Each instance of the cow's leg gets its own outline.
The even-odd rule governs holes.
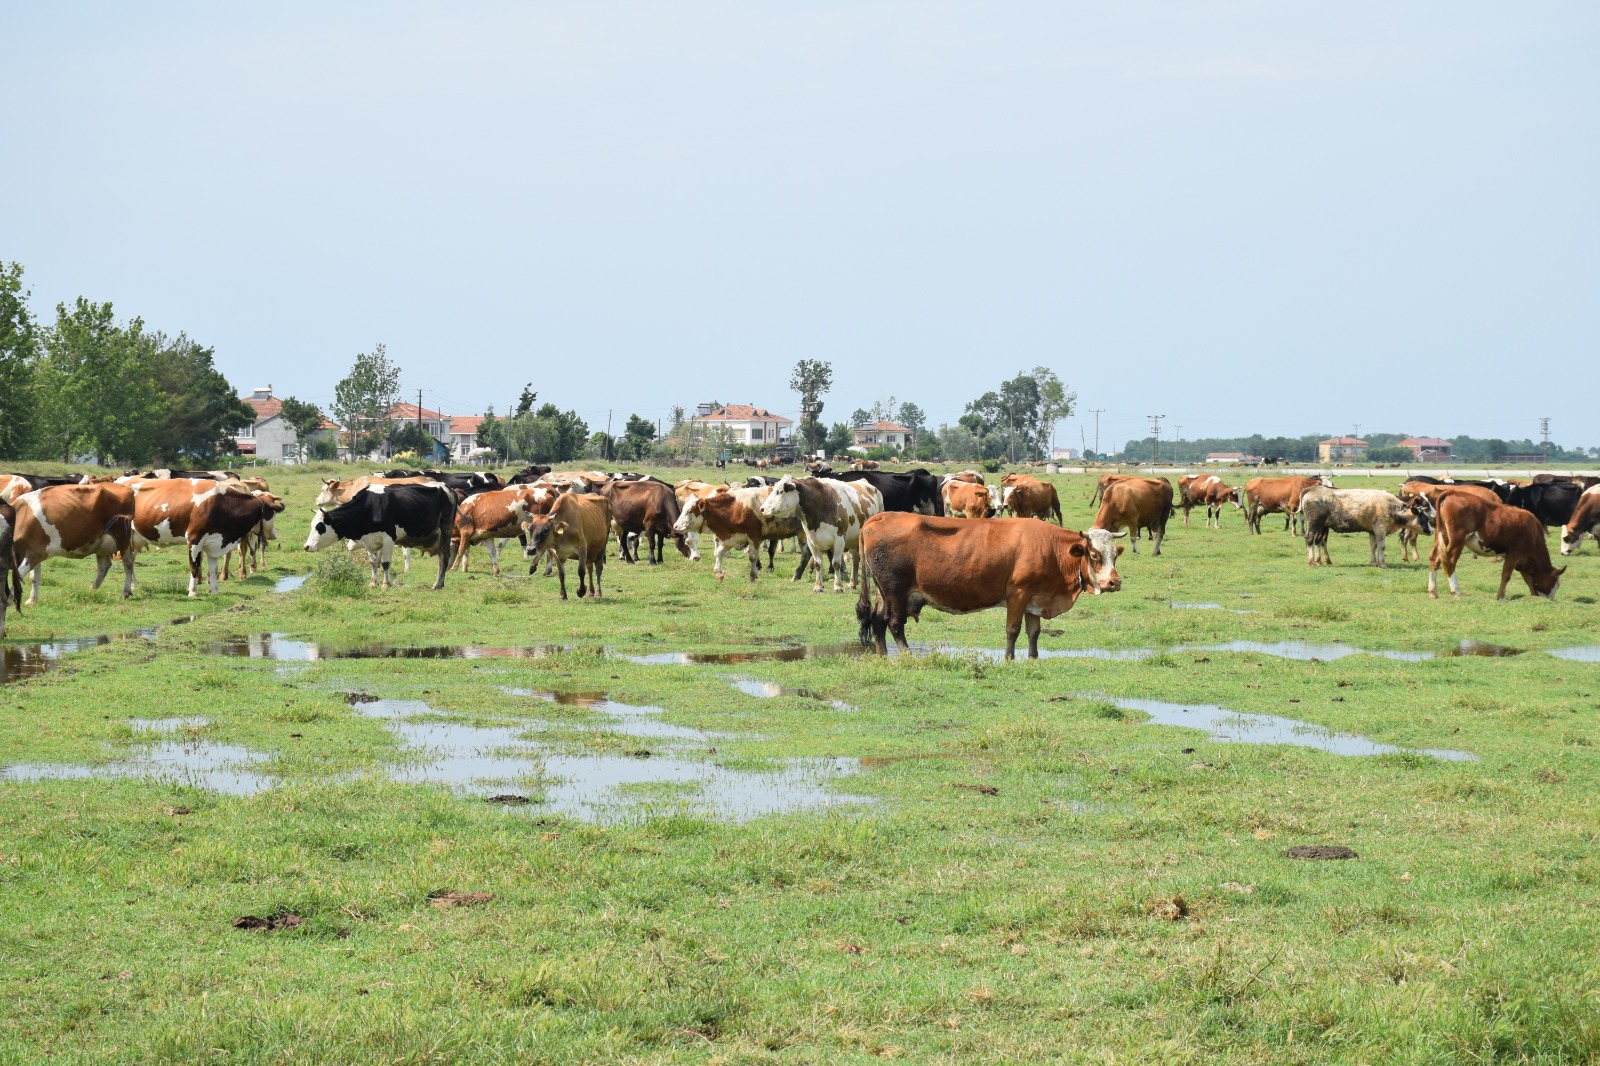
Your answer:
[[[724,555],[727,549],[727,543],[719,537],[714,540],[714,574],[717,581],[723,581],[725,577],[723,562]]]
[[[1428,580],[1428,591],[1430,598],[1437,599],[1437,570],[1442,561],[1441,538],[1436,536],[1435,541],[1430,550]]]
[[[109,571],[111,565],[112,559],[111,555],[101,555],[97,557],[97,572],[92,584],[92,590],[98,590],[103,582]]]
[[[631,564],[637,561],[630,556],[628,542],[628,534],[619,527],[617,529],[617,537],[619,548],[619,554],[623,562]]]
[[[487,549],[491,563],[492,575],[497,578],[501,576],[501,569],[499,563],[499,558],[501,545],[501,541],[497,538],[491,537],[487,542]]]
[[[847,549],[847,553],[851,567],[851,574],[849,588],[853,590],[857,589],[860,576],[860,553],[858,542],[857,546]]]
[[[42,561],[31,568],[31,590],[30,595],[26,602],[25,606],[31,607],[36,606],[39,600],[41,583]]]
[[[1135,526],[1128,527],[1132,548],[1134,554],[1139,554],[1139,529]]]
[[[1030,612],[1024,612],[1024,622],[1028,640],[1030,659],[1039,659],[1038,640],[1042,625],[1041,616]]]
[[[451,551],[453,543],[447,535],[441,532],[438,536],[439,552],[439,565],[435,584],[431,587],[435,590],[442,590],[445,585],[445,578],[451,563]]]
[[[1153,543],[1153,556],[1159,556],[1161,553],[1161,546],[1165,532],[1164,519],[1163,524],[1151,529],[1151,535]]]
[[[590,570],[590,563],[587,553],[587,547],[583,553],[576,558],[578,579],[577,595],[581,599],[586,597],[588,592],[588,584],[587,580]]]
[[[1018,637],[1021,633],[1024,619],[1026,615],[1026,596],[1020,593],[1014,593],[1007,602],[1006,643],[1004,659],[1012,662],[1015,658],[1015,647]]]
[[[564,600],[568,599],[565,577],[565,559],[557,555],[555,563],[560,585],[560,598]]]
[[[813,555],[814,593],[821,593],[823,589],[823,568],[825,564],[831,571],[832,561],[831,551],[825,552],[818,549],[817,545],[813,545]]]
[[[1506,600],[1507,587],[1515,570],[1515,565],[1512,555],[1508,553],[1503,562],[1501,578],[1496,600]]]
[[[1184,513],[1184,526],[1187,528],[1190,524],[1190,510],[1192,505],[1187,500],[1182,505]]]
[[[377,553],[369,553],[369,563],[371,571],[371,577],[369,583],[369,588],[375,588],[379,587],[380,575],[380,561]]]
[[[752,583],[756,582],[761,568],[760,557],[762,544],[759,540],[749,543],[748,554],[750,566],[750,579]]]
[[[594,561],[591,581],[593,589],[594,598],[598,599],[602,598],[601,582],[605,563],[605,556],[602,552]]]
[[[209,592],[214,595],[219,592],[218,572],[219,568],[218,554],[207,552],[206,557],[208,563],[209,583]],[[243,563],[243,555],[241,551],[241,567]]]
[[[846,571],[847,553],[842,539],[835,542],[832,558],[833,582],[834,592],[839,593],[845,592],[844,577]]]

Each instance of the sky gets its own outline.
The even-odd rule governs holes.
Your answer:
[[[504,409],[525,384],[598,427],[714,399],[796,412],[789,371],[800,357],[833,363],[825,422],[892,396],[920,404],[936,426],[1019,370],[1048,365],[1078,394],[1080,412],[1058,426],[1057,443],[1092,442],[1095,407],[1105,448],[1148,433],[1146,415],[1164,414],[1162,437],[1372,432],[1536,438],[1542,415],[1563,444],[1600,444],[1594,397],[1600,374],[1600,4],[1368,2],[728,2],[140,4],[12,4],[5,17],[7,102],[0,109],[0,260],[21,262],[39,315],[81,295],[213,347],[229,380],[327,404],[356,354],[384,342],[410,396],[452,415]]]

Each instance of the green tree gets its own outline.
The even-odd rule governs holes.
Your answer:
[[[871,412],[865,409],[858,408],[853,411],[850,416],[849,421],[850,428],[855,429],[868,424],[874,420]]]
[[[650,453],[651,447],[656,435],[656,425],[648,420],[635,414],[630,416],[626,425],[621,453],[631,459],[641,459]]]
[[[834,423],[825,439],[825,448],[830,456],[834,455],[845,454],[854,443],[854,435],[851,427],[843,423]]]
[[[477,447],[489,449],[491,453],[505,458],[509,457],[508,443],[505,434],[505,422],[495,416],[494,410],[491,405],[486,411],[477,433]]]
[[[1035,367],[1031,375],[1038,384],[1040,400],[1035,435],[1038,447],[1048,458],[1048,449],[1053,447],[1055,426],[1060,420],[1071,416],[1075,409],[1076,393],[1067,391],[1064,384],[1053,370],[1040,366]]]
[[[280,414],[286,424],[295,432],[297,441],[300,459],[304,461],[308,453],[308,446],[313,437],[318,431],[325,416],[320,407],[312,403],[301,401],[292,396],[282,401]]]
[[[215,368],[213,348],[200,346],[181,332],[175,339],[158,332],[141,337],[146,361],[164,407],[160,417],[141,427],[140,451],[148,451],[150,458],[166,466],[183,460],[208,461],[218,450],[225,436],[254,421],[255,410],[240,400],[233,385]]]
[[[531,391],[531,382],[525,384],[521,392],[516,408],[512,413],[513,417],[527,414],[531,412],[533,405],[537,399],[537,392]]]
[[[28,305],[30,293],[22,287],[23,267],[17,263],[7,265],[0,261],[0,459],[20,459],[30,450],[36,431],[34,385],[40,351],[38,330]]]
[[[922,409],[916,403],[906,402],[899,406],[897,420],[911,432],[914,440],[919,440],[927,433],[926,416]]]
[[[64,304],[57,304],[57,320],[46,341],[47,355],[41,380],[48,403],[44,405],[50,450],[69,461],[75,449],[87,449],[103,464],[112,456],[139,465],[150,458],[148,428],[163,415],[162,394],[155,380],[148,345],[142,343],[143,321],[135,317],[125,327],[116,324],[111,303],[94,304],[79,296],[70,312]]]
[[[1369,447],[1366,453],[1366,459],[1376,463],[1393,463],[1415,461],[1415,454],[1408,448],[1389,445],[1375,447]]]
[[[831,364],[822,360],[802,359],[797,362],[791,376],[790,388],[799,394],[801,399],[801,432],[809,449],[813,451],[822,445],[825,437],[819,421],[823,406],[822,396],[831,389],[832,377]]]
[[[375,345],[373,352],[359,354],[349,374],[336,385],[333,409],[337,420],[342,423],[348,435],[352,457],[364,455],[379,443],[387,414],[399,399],[400,368],[391,364],[387,357],[385,344]]]

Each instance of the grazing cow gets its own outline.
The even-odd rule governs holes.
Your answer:
[[[883,499],[883,510],[943,515],[944,511],[939,481],[930,471],[919,468],[907,472],[855,471],[835,475],[833,479],[843,482],[866,482],[878,490]]]
[[[430,477],[417,473],[411,476],[392,478],[384,477],[376,474],[368,477],[358,477],[342,481],[329,479],[323,481],[324,486],[314,501],[315,506],[324,508],[349,502],[364,488],[374,485],[420,485],[437,484]],[[407,574],[410,570],[410,548],[402,548],[403,569]]]
[[[1171,484],[1164,478],[1125,477],[1108,485],[1102,493],[1101,503],[1093,527],[1116,532],[1125,531],[1131,535],[1134,554],[1138,553],[1138,543],[1141,531],[1148,530],[1154,544],[1153,555],[1160,555],[1168,521],[1174,509]]]
[[[210,593],[218,593],[219,560],[236,548],[243,548],[252,536],[264,543],[269,538],[268,531],[275,516],[283,511],[285,505],[281,499],[269,493],[245,493],[224,491],[209,494],[194,505],[187,522],[186,542],[188,547],[191,576],[188,595],[194,598],[200,577],[202,555],[208,562]]]
[[[748,551],[750,562],[750,581],[756,582],[759,570],[759,550],[765,535],[763,521],[756,504],[747,505],[732,492],[717,492],[701,496],[689,496],[673,528],[676,533],[696,534],[702,530],[709,530],[714,538],[714,575],[719,582],[724,579],[723,557],[728,551],[743,548]]]
[[[1600,538],[1600,486],[1587,488],[1580,497],[1571,517],[1562,530],[1560,551],[1563,556],[1570,555],[1577,550],[1584,535],[1589,535]]]
[[[865,481],[847,482],[837,480],[786,476],[773,486],[759,511],[767,518],[799,518],[803,529],[807,548],[812,556],[815,575],[814,592],[822,593],[822,561],[828,560],[836,592],[844,592],[842,581],[846,555],[852,556],[851,588],[856,587],[859,564],[858,542],[862,522],[884,509],[883,496],[873,485]]]
[[[330,509],[319,508],[314,512],[304,549],[310,553],[342,540],[353,541],[366,549],[372,564],[372,586],[377,587],[380,565],[385,589],[391,586],[391,561],[395,546],[414,547],[438,554],[440,562],[434,589],[442,589],[451,560],[452,536],[457,502],[454,493],[441,484],[428,482],[417,484],[369,484],[344,503]]]
[[[826,462],[818,460],[806,462],[805,467],[809,475],[819,477],[832,476],[834,472],[830,465]]]
[[[31,484],[27,477],[20,475],[9,474],[0,476],[0,502],[10,503],[18,496],[34,490],[35,486]]]
[[[95,555],[99,566],[91,588],[98,589],[108,573],[114,556],[121,552],[125,574],[123,598],[131,596],[134,586],[133,532],[134,494],[128,487],[105,483],[86,485],[73,484],[49,486],[18,496],[13,504],[15,512],[14,550],[19,576],[32,576],[32,591],[25,605],[34,606],[39,601],[41,568],[46,560],[58,557],[77,559]]]
[[[1018,518],[1038,518],[1046,521],[1052,515],[1060,526],[1064,523],[1058,495],[1054,485],[1026,475],[1006,474],[1001,480],[1001,499],[1003,506]]]
[[[455,561],[452,568],[468,572],[471,546],[487,542],[492,572],[495,577],[501,576],[499,561],[501,541],[522,536],[522,526],[528,517],[530,506],[536,501],[551,505],[558,493],[548,487],[520,484],[513,487],[474,494],[458,505],[454,521]]]
[[[1531,594],[1553,599],[1565,568],[1554,568],[1550,559],[1544,527],[1535,516],[1520,508],[1489,502],[1458,493],[1447,494],[1440,502],[1437,511],[1437,532],[1430,556],[1428,588],[1430,597],[1437,598],[1437,571],[1442,565],[1447,575],[1452,595],[1459,598],[1460,592],[1455,570],[1464,549],[1481,556],[1504,558],[1497,599],[1505,599],[1507,586],[1514,571],[1522,574]]]
[[[766,569],[772,573],[775,569],[775,555],[787,540],[793,538],[798,543],[799,561],[794,579],[798,581],[813,557],[805,541],[801,518],[798,514],[778,515],[769,515],[762,513],[762,506],[772,491],[772,486],[758,487],[740,487],[728,489],[731,494],[760,517],[763,529],[762,542],[766,549],[767,559]]]
[[[942,480],[941,484],[952,482],[965,482],[982,486],[986,484],[983,474],[977,470],[970,469],[950,475],[946,475]]]
[[[42,488],[64,485],[75,485],[101,483],[89,475],[78,475],[59,477],[23,474],[0,475],[0,500],[7,502],[14,502],[15,498],[24,493]]]
[[[552,468],[548,466],[534,464],[526,466],[514,474],[509,480],[508,484],[530,484],[535,482],[540,478],[550,473]]]
[[[699,561],[698,553],[688,542],[687,535],[674,529],[680,512],[672,486],[653,481],[615,482],[607,485],[603,494],[611,503],[611,523],[618,539],[619,553],[624,562],[636,563],[636,553],[629,553],[629,537],[645,537],[648,563],[655,565],[664,562],[664,543],[671,539],[681,554],[693,561]]]
[[[1103,475],[1098,479],[1096,488],[1090,499],[1091,507],[1095,506],[1103,497],[1105,490],[1113,484],[1126,480],[1147,480],[1138,475],[1109,473]]]
[[[207,499],[232,492],[228,485],[212,480],[183,478],[179,479],[151,479],[132,482],[127,486],[134,495],[133,543],[136,551],[151,546],[160,547],[189,544],[188,531],[194,509]]]
[[[565,577],[565,562],[570,559],[578,560],[578,597],[584,598],[592,587],[595,599],[602,596],[601,584],[611,521],[611,503],[603,496],[595,494],[565,493],[557,497],[547,514],[531,515],[523,526],[527,541],[526,556],[536,561],[530,568],[531,572],[539,555],[546,553],[554,560],[559,578],[561,599],[568,599]]]
[[[1244,486],[1246,518],[1251,531],[1259,535],[1261,531],[1261,518],[1267,514],[1282,512],[1285,516],[1285,532],[1289,532],[1297,519],[1301,497],[1307,490],[1318,487],[1332,487],[1332,481],[1326,477],[1289,476],[1274,478],[1253,477]]]
[[[862,644],[872,640],[879,654],[887,654],[886,630],[902,652],[909,650],[904,627],[908,619],[918,620],[925,605],[953,615],[1006,606],[1006,660],[1014,660],[1017,637],[1026,625],[1029,658],[1037,658],[1041,620],[1055,617],[1070,609],[1083,590],[1096,595],[1122,588],[1114,562],[1122,550],[1109,530],[1070,531],[1034,521],[1004,519],[982,522],[885,512],[867,519],[860,537],[860,550],[865,572],[856,609]],[[880,601],[874,607],[870,594],[875,583]]]
[[[1180,504],[1184,512],[1184,526],[1189,526],[1190,510],[1194,507],[1204,506],[1206,510],[1206,526],[1211,529],[1213,516],[1219,529],[1224,504],[1231,502],[1237,509],[1242,507],[1239,490],[1228,486],[1217,475],[1191,474],[1180,478],[1177,484]]]
[[[248,577],[251,572],[266,569],[262,558],[267,548],[267,543],[277,539],[273,517],[269,517],[257,528],[251,530],[237,547],[239,575],[241,579]],[[221,574],[222,581],[230,580],[234,556],[234,551],[224,553]],[[262,490],[251,490],[251,495],[277,502],[281,498]],[[240,479],[232,484],[242,485],[260,478]]]
[[[944,484],[941,491],[945,514],[950,517],[967,518],[993,518],[998,510],[997,494],[993,488],[965,481],[951,480]]]
[[[4,639],[7,608],[13,602],[21,611],[22,593],[21,579],[17,571],[14,548],[15,512],[9,503],[0,502],[0,639]]]
[[[1385,552],[1387,535],[1406,528],[1424,534],[1431,532],[1426,507],[1421,500],[1406,501],[1386,491],[1370,489],[1358,490],[1319,487],[1303,493],[1299,509],[1310,566],[1332,565],[1327,546],[1329,533],[1368,533],[1371,546],[1370,564],[1386,568]]]
[[[440,471],[422,471],[422,476],[431,479],[447,486],[462,500],[479,493],[500,489],[506,487],[498,475],[492,472],[455,473]]]
[[[675,484],[674,489],[675,497],[681,510],[687,503],[690,498],[707,496],[719,492],[727,491],[729,487],[728,483],[714,484],[708,483],[695,479],[686,479]]]
[[[875,461],[862,459],[857,459],[852,461],[852,470],[857,472],[866,471],[875,471],[879,469],[879,463]]]

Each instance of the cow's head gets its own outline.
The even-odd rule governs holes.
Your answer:
[[[1116,539],[1126,537],[1126,531],[1113,532],[1097,527],[1080,532],[1082,540],[1074,545],[1073,552],[1083,551],[1090,575],[1089,586],[1095,595],[1120,591],[1123,583],[1115,567],[1116,560],[1126,547],[1115,543]]]
[[[1562,567],[1549,570],[1535,576],[1524,570],[1524,578],[1531,592],[1535,595],[1554,600],[1560,584],[1560,580],[1567,567]]]
[[[1400,527],[1414,530],[1422,535],[1431,535],[1433,531],[1433,521],[1435,516],[1431,505],[1425,497],[1418,496],[1403,502],[1396,510],[1396,519]]]
[[[677,520],[672,527],[675,535],[698,533],[704,526],[704,499],[697,496],[691,496],[686,502]]]
[[[311,522],[309,534],[303,549],[308,552],[315,552],[336,542],[339,538],[327,521],[326,511],[318,507],[314,512]]]
[[[1582,505],[1562,531],[1560,550],[1561,555],[1568,556],[1577,550],[1585,534],[1600,537],[1600,508],[1596,508],[1585,516]]]
[[[681,554],[692,562],[700,562],[700,556],[697,550],[697,539],[695,534],[680,532],[674,529],[671,535],[674,544]]]
[[[558,537],[566,531],[566,523],[549,514],[531,515],[522,525],[526,540],[525,557],[536,557],[546,549],[552,537]]]
[[[760,513],[767,517],[790,517],[799,509],[799,494],[796,479],[787,475],[772,486],[767,496],[760,506]]]

